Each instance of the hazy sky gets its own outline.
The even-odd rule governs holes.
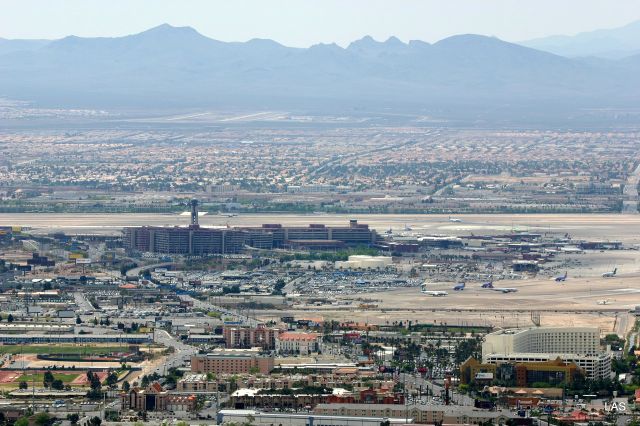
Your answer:
[[[510,42],[557,34],[569,34],[596,29],[618,27],[640,18],[640,0],[0,0],[0,38],[60,38],[71,34],[81,36],[117,36],[136,33],[165,22],[177,26],[191,26],[207,36],[224,41],[243,41],[253,38],[270,38],[289,46],[307,46],[321,42],[335,42],[343,46],[367,34],[382,41],[393,34],[404,41],[416,39],[432,42],[454,34],[473,33],[496,36]]]

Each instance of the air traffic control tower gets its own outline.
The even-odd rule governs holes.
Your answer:
[[[190,227],[193,228],[197,228],[199,227],[198,220],[198,200],[194,199],[193,198],[190,202],[191,212],[191,218]]]

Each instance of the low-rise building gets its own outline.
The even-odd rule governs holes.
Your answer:
[[[166,391],[157,383],[153,383],[146,388],[135,387],[122,394],[120,398],[122,411],[132,410],[136,412],[157,411],[190,412],[195,411],[196,405],[196,397],[193,395],[186,395],[173,394]]]
[[[415,405],[409,406],[402,404],[318,404],[313,411],[314,415],[331,416],[378,417],[383,418],[404,418],[416,423],[429,424],[484,424],[491,421],[495,424],[505,424],[509,421],[517,418],[517,414],[509,411],[489,411],[479,410],[474,407],[466,406]]]
[[[260,348],[254,348],[250,349],[216,349],[212,353],[195,355],[191,357],[191,371],[199,373],[229,374],[248,373],[253,373],[268,374],[274,367],[274,357],[270,354],[261,353]]]
[[[512,382],[517,386],[523,387],[530,386],[534,384],[545,383],[551,386],[555,386],[565,383],[569,384],[574,382],[578,375],[585,373],[574,362],[567,362],[559,358],[551,360],[534,362],[524,362],[514,363],[504,362],[499,364],[495,363],[482,363],[470,357],[467,361],[460,366],[460,374],[461,383],[465,384],[469,383],[490,384],[497,380],[503,382]]]
[[[0,334],[0,344],[20,344],[43,343],[112,343],[135,344],[144,344],[153,342],[152,335],[143,333],[135,334],[126,334],[122,333],[116,334],[30,334]]]
[[[281,354],[294,354],[307,355],[313,353],[317,353],[321,351],[321,335],[317,333],[289,332],[284,332],[276,337],[276,351]]]
[[[188,392],[201,393],[214,392],[218,391],[218,381],[212,378],[210,378],[208,374],[186,374],[176,383],[176,391],[181,392]]]

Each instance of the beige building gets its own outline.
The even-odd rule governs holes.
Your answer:
[[[250,373],[255,372],[263,374],[268,374],[274,367],[274,358],[272,355],[262,354],[259,348],[253,348],[251,349],[216,349],[211,353],[192,356],[191,361],[191,371],[197,373],[231,374]]]
[[[269,350],[275,349],[276,336],[280,333],[281,329],[266,326],[261,324],[256,327],[230,326],[225,326],[223,332],[225,343],[227,348],[245,348],[258,347]]]
[[[276,337],[276,351],[281,354],[293,354],[308,355],[308,354],[320,352],[321,348],[321,335],[317,333],[291,332],[284,332],[277,336]]]

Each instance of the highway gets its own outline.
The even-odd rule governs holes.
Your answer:
[[[188,301],[192,303],[194,307],[205,310],[210,311],[219,312],[221,315],[229,317],[234,321],[240,321],[243,325],[247,325],[253,327],[255,327],[262,322],[255,319],[245,315],[239,313],[238,311],[226,308],[196,299],[188,295],[180,295],[179,297],[184,301]]]
[[[127,277],[132,278],[136,277],[144,270],[152,270],[158,268],[166,267],[170,266],[174,264],[173,262],[166,262],[162,263],[159,263],[141,266],[129,270],[126,274]]]

